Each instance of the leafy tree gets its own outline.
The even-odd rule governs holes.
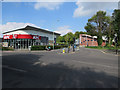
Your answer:
[[[80,31],[79,34],[87,34],[87,32]]]
[[[79,31],[81,32],[77,31],[76,31],[74,35],[75,39],[78,39],[80,34],[87,34],[87,32]]]
[[[97,34],[96,29],[97,28],[90,23],[86,23],[88,24],[84,27],[89,35],[94,36],[98,35]]]
[[[120,45],[120,9],[118,10],[114,10],[113,15],[112,13],[113,22],[112,22],[116,35],[117,33],[118,45]]]
[[[112,43],[112,41],[114,37],[115,32],[113,26],[112,22],[112,18],[110,17],[109,16],[106,22],[106,30],[104,32],[104,36],[105,34],[108,40],[108,45],[111,45]]]
[[[105,25],[108,18],[108,16],[106,16],[106,12],[102,11],[98,11],[94,16],[89,19],[88,20],[87,26],[85,26],[85,28],[87,32],[92,33],[92,32],[96,33],[97,37],[98,46],[99,45],[101,45],[103,40],[102,41],[102,36],[105,30],[106,30],[105,27],[107,25]],[[93,29],[90,29],[91,28]]]
[[[65,40],[63,36],[59,36],[56,40],[58,42],[65,42]]]
[[[65,41],[69,43],[67,44],[73,44],[74,39],[73,41],[74,35],[72,32],[70,32],[66,34],[65,37]]]
[[[77,30],[74,35],[75,39],[78,39],[80,34],[79,30],[78,32]]]

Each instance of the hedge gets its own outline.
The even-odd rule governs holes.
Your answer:
[[[2,50],[5,51],[14,51],[14,48],[10,47],[2,47]]]
[[[33,46],[32,45],[31,50],[46,50],[46,46],[44,45],[40,45],[38,46]],[[65,45],[56,45],[55,44],[54,49],[58,49],[68,47]],[[49,45],[47,45],[47,47],[51,47],[51,51],[53,48],[53,46]]]

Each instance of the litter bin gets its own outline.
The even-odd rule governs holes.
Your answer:
[[[29,46],[29,51],[31,51],[31,46]]]

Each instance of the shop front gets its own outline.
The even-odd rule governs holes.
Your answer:
[[[15,49],[27,49],[30,47],[28,46],[41,45],[41,36],[37,35],[33,35],[23,34],[15,34],[13,35],[5,35],[3,36],[4,42],[8,42],[8,47],[13,47]]]

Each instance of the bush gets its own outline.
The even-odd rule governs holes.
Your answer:
[[[39,46],[33,46],[32,45],[31,50],[46,50],[46,47],[45,45],[41,45]],[[55,44],[54,49],[58,49],[67,47],[67,45],[56,45]],[[49,47],[51,48],[52,51],[53,47],[54,46],[48,45],[46,46]]]
[[[14,48],[10,47],[2,47],[2,50],[5,51],[14,51]]]
[[[45,50],[46,46],[33,46],[32,45],[31,50]]]

